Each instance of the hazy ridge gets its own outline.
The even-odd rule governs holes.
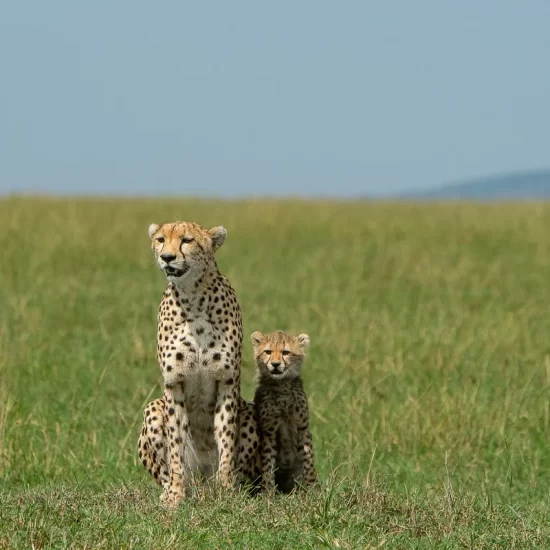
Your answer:
[[[477,179],[465,182],[447,185],[431,189],[422,189],[400,193],[399,198],[410,198],[427,200],[446,199],[478,200],[507,199],[550,199],[550,169],[542,171],[508,174]]]

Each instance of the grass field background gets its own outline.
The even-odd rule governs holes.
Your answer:
[[[0,201],[0,548],[202,548],[433,548],[550,548],[550,204],[404,204],[289,201],[89,200],[13,198]],[[228,276],[240,300],[244,318],[245,342],[242,392],[247,399],[253,396],[253,369],[249,333],[280,328],[310,334],[312,344],[304,370],[317,462],[324,487],[319,492],[269,499],[221,492],[215,487],[199,492],[174,514],[159,508],[159,491],[138,462],[135,447],[144,404],[160,394],[161,375],[155,360],[156,311],[166,282],[154,263],[147,234],[148,224],[180,219],[227,227],[229,237],[217,254],[220,270]]]

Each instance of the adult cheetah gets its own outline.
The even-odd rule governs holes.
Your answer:
[[[174,509],[188,491],[190,479],[196,472],[208,477],[216,473],[223,487],[232,485],[235,467],[245,468],[254,462],[258,442],[253,409],[240,398],[240,370],[242,350],[242,324],[240,307],[231,285],[217,268],[214,253],[224,242],[227,232],[222,226],[207,230],[193,222],[175,222],[161,225],[152,224],[149,229],[153,252],[159,267],[166,275],[168,284],[159,308],[157,336],[157,356],[164,380],[163,398],[149,403],[144,412],[144,421],[138,445],[139,456],[146,468],[163,488],[162,502]],[[239,414],[245,417],[241,426]],[[240,456],[238,463],[235,459],[238,452]]]
[[[265,335],[257,331],[251,335],[257,372],[257,386],[254,399],[257,410],[261,444],[262,487],[270,493],[276,488],[285,493],[290,492],[299,485],[315,485],[317,477],[315,472],[312,439],[309,423],[308,404],[301,377],[301,371],[305,354],[305,347],[311,343],[307,334],[292,336],[282,331],[278,331]]]

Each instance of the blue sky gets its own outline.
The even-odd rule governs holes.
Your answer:
[[[107,1],[82,2],[49,0],[1,3],[0,14],[0,192],[23,192],[214,195],[352,195],[392,193],[402,189],[427,187],[490,174],[550,167],[550,1],[472,0],[418,0],[414,2],[328,1],[259,2]]]

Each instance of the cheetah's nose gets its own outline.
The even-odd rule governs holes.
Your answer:
[[[177,258],[175,254],[170,254],[166,253],[160,255],[161,259],[165,261],[167,263],[169,263]]]
[[[281,362],[277,361],[272,361],[271,364],[272,367],[276,368],[280,366]]]

